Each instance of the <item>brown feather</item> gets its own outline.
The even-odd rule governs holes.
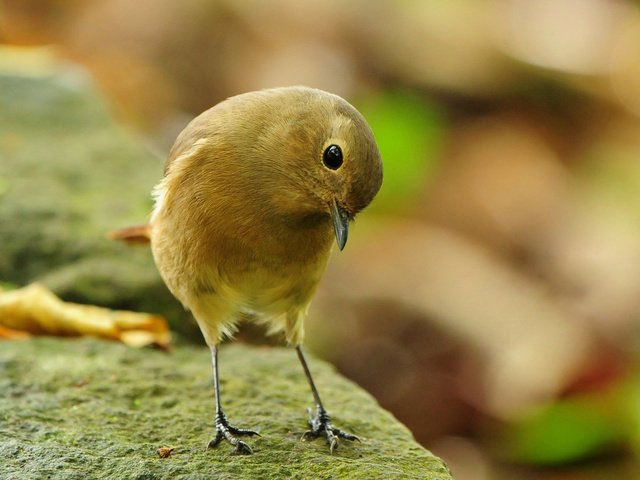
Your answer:
[[[192,311],[209,345],[216,345],[223,335],[232,333],[236,321],[247,312],[269,324],[273,331],[283,330],[289,343],[297,344],[302,341],[304,316],[326,265],[334,240],[330,206],[335,201],[353,217],[373,199],[382,182],[382,166],[373,134],[360,114],[340,97],[318,90],[302,87],[287,87],[243,94],[224,101],[195,118],[178,137],[166,163],[164,180],[155,189],[156,205],[152,218],[151,240],[154,257],[162,277],[173,294]],[[345,159],[341,169],[331,170],[322,164],[323,151],[330,144],[341,145]]]

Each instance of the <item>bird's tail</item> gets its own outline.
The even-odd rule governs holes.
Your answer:
[[[147,224],[142,225],[138,225],[111,231],[106,236],[111,240],[115,240],[124,242],[128,244],[150,244],[151,225]]]

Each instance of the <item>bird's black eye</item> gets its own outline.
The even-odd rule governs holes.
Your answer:
[[[326,148],[323,155],[323,162],[325,166],[333,170],[339,169],[343,162],[343,156],[341,148],[337,145],[333,144]]]

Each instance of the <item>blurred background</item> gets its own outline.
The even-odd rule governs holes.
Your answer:
[[[351,101],[369,119],[385,163],[385,183],[377,199],[356,222],[347,249],[333,258],[307,322],[307,346],[363,387],[412,430],[418,442],[446,460],[458,480],[519,479],[640,479],[640,35],[640,2],[617,0],[347,0],[182,0],[0,0],[0,56],[20,66],[44,55],[87,72],[122,127],[141,139],[158,168],[147,173],[149,186],[158,181],[163,159],[178,133],[192,117],[230,95],[266,87],[303,84],[332,91]],[[6,131],[0,134],[0,148],[20,149]],[[21,284],[33,278],[19,275],[4,280]],[[101,299],[87,295],[84,300],[102,304]],[[131,287],[130,295],[150,296]],[[93,169],[91,158],[80,168]],[[126,163],[119,174],[128,176]]]

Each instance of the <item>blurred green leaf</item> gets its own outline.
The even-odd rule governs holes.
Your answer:
[[[1,281],[0,282],[0,291],[4,290],[4,291],[16,289],[18,287],[14,284],[9,282]]]
[[[628,431],[624,424],[623,417],[617,395],[604,395],[600,392],[563,400],[540,409],[522,419],[512,426],[505,439],[506,443],[505,449],[513,460],[527,463],[548,465],[569,463],[583,460],[614,447],[626,440]]]
[[[608,143],[599,143],[589,150],[580,164],[576,173],[587,195],[587,200],[593,202],[600,203],[604,200],[614,204],[625,219],[633,219],[636,223],[640,223],[640,164],[638,160],[639,151],[637,147],[629,147]]]
[[[626,387],[624,398],[625,400],[626,412],[628,416],[628,420],[630,436],[630,443],[635,452],[636,457],[640,457],[640,373],[636,372],[631,378]]]
[[[380,193],[373,205],[373,209],[392,210],[400,210],[410,204],[426,186],[439,162],[439,155],[444,135],[444,125],[443,116],[437,108],[422,97],[407,91],[400,90],[375,94],[361,99],[357,106],[369,123],[377,140],[384,163],[384,180]]]

